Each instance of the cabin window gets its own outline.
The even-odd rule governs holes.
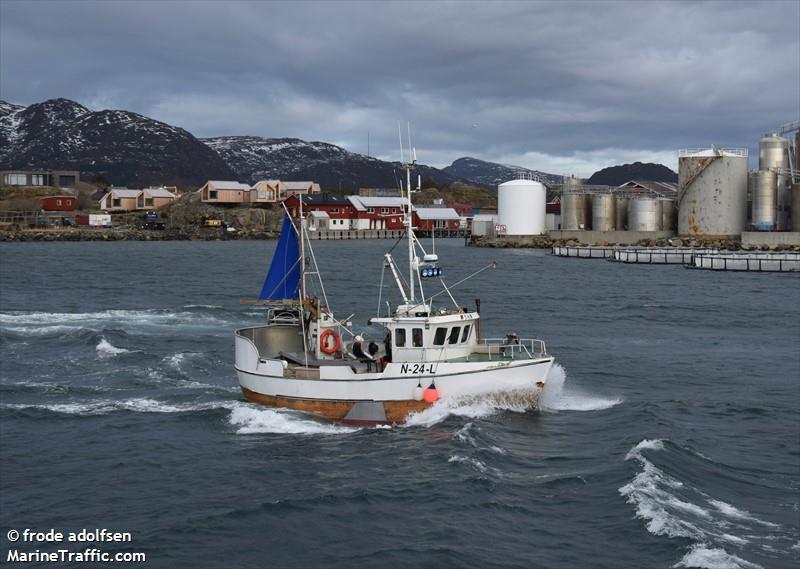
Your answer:
[[[374,213],[374,208],[372,207],[368,207],[367,210],[368,213]]]
[[[438,346],[444,345],[447,334],[447,328],[443,327],[438,327],[436,330],[433,343]]]
[[[39,186],[44,185],[43,175],[39,174],[38,175],[34,174],[36,175],[31,175],[31,184],[33,185],[37,185]]]
[[[461,330],[460,326],[456,326],[451,329],[448,339],[448,343],[451,344],[455,344],[458,342],[459,336]]]
[[[209,193],[209,199],[214,199],[214,200],[218,199],[218,192],[215,190],[210,190]]]
[[[115,207],[121,207],[121,199],[117,198],[113,198],[115,199],[112,199],[112,206]]]
[[[406,343],[406,330],[402,328],[398,328],[395,332],[395,346],[400,347],[404,347]]]
[[[382,207],[381,209],[381,213],[385,214],[389,212],[389,208],[387,207]]]
[[[62,205],[62,200],[58,199],[57,201],[57,205],[60,206]]]
[[[467,341],[469,337],[471,326],[472,325],[468,324],[466,325],[465,325],[461,339],[462,344],[463,343]]]
[[[339,213],[339,208],[334,207],[330,209],[330,213]]]
[[[412,345],[415,347],[423,347],[423,330],[420,328],[412,328]]]
[[[6,184],[11,185],[26,185],[26,174],[6,174]]]

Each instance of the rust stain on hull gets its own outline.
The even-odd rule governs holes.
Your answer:
[[[335,400],[320,400],[300,399],[278,396],[274,396],[257,393],[242,387],[242,393],[247,400],[267,406],[290,409],[314,414],[335,421],[342,421],[357,401]],[[405,421],[409,414],[425,410],[432,405],[425,401],[408,400],[404,401],[383,401],[383,405],[388,423],[401,423]]]

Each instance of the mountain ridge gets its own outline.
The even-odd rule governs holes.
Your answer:
[[[0,101],[0,169],[35,169],[78,170],[84,178],[100,177],[110,182],[123,185],[136,184],[198,185],[207,179],[231,177],[233,172],[218,155],[184,129],[130,111],[118,110],[92,111],[76,102],[66,99],[51,99],[25,107]]]

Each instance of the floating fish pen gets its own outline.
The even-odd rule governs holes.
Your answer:
[[[712,270],[760,272],[793,272],[800,271],[800,253],[717,253],[715,254],[698,254],[694,256],[691,263],[686,266],[689,268]]]
[[[619,248],[608,246],[552,246],[552,254],[556,256],[565,257],[599,259],[608,259],[613,258],[614,252]]]
[[[617,249],[610,260],[617,262],[636,264],[688,264],[692,263],[693,257],[698,254],[712,254],[719,253],[719,249],[704,249],[677,247],[675,248],[647,248],[625,249]]]

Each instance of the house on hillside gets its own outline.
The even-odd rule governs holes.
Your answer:
[[[261,180],[252,186],[250,194],[250,204],[272,204],[277,202],[282,198],[282,190],[285,195],[285,185],[279,180]]]
[[[137,197],[137,209],[157,209],[172,203],[176,198],[175,194],[163,187],[152,187],[141,190],[140,194]]]
[[[74,211],[77,207],[77,197],[70,195],[60,195],[56,196],[49,196],[41,199],[41,209],[46,212],[53,211]]]
[[[49,186],[63,188],[74,188],[80,183],[80,175],[78,171],[59,171],[57,170],[43,171],[9,170],[7,171],[0,171],[0,184],[8,186]]]
[[[142,190],[135,189],[131,189],[124,187],[112,187],[100,200],[100,208],[105,211],[124,212],[135,211],[137,208],[137,199]]]
[[[201,200],[206,203],[225,205],[232,205],[245,204],[250,202],[250,192],[251,188],[249,185],[233,181],[216,181],[210,180],[197,191],[201,196]]]
[[[311,181],[283,181],[281,184],[281,192],[279,196],[280,201],[297,194],[318,194],[322,192],[319,184]]]

